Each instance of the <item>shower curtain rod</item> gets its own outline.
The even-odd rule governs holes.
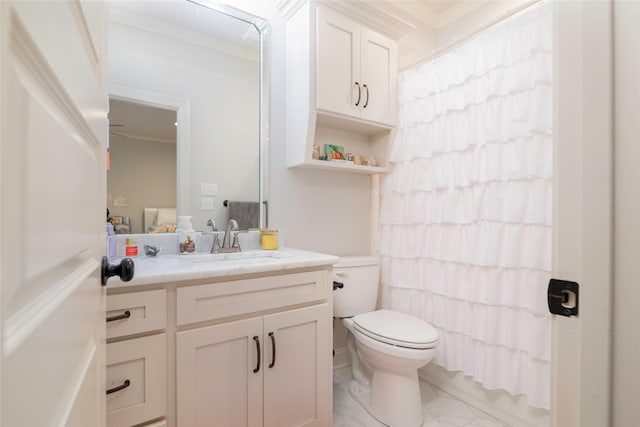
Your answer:
[[[546,0],[530,0],[510,10],[488,22],[471,32],[459,38],[455,38],[451,41],[438,49],[433,50],[428,54],[421,57],[400,71],[405,71],[444,53],[454,47],[477,35],[482,32],[508,18],[540,2],[544,2]]]

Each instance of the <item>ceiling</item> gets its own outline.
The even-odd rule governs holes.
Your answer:
[[[126,139],[129,142],[144,141],[151,142],[170,143],[175,144],[177,131],[176,120],[176,111],[156,107],[113,98],[110,98],[109,127],[110,138],[118,137]]]
[[[387,13],[394,15],[410,23],[416,27],[427,25],[432,28],[437,29],[465,15],[491,0],[366,0],[366,2],[374,5]]]

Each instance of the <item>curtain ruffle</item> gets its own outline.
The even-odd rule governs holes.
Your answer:
[[[546,5],[516,19],[419,68],[401,74],[399,86],[399,119],[389,157],[392,171],[381,180],[380,237],[382,306],[417,316],[431,323],[441,333],[434,363],[469,375],[489,389],[504,389],[513,394],[525,394],[531,406],[550,408],[550,316],[547,311],[546,288],[550,277],[552,240],[552,182],[553,160],[552,129],[552,30],[551,7]]]
[[[406,174],[412,181],[394,183],[391,176],[387,182],[392,183],[392,188],[399,191],[384,191],[381,196],[380,225],[437,224],[470,224],[482,221],[550,225],[552,220],[551,199],[552,182],[547,179],[542,179],[500,182],[488,182],[483,185],[475,185],[445,189],[438,191],[411,191],[412,186],[417,187],[411,176]],[[408,192],[401,192],[404,188]]]

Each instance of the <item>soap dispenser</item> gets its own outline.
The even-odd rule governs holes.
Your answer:
[[[178,216],[178,225],[177,230],[178,232],[179,246],[178,250],[179,254],[191,254],[195,253],[196,249],[196,233],[192,226],[191,220],[192,216]]]

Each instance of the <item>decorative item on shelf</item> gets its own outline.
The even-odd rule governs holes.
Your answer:
[[[312,158],[313,159],[317,160],[320,159],[320,149],[318,145],[313,145]]]
[[[277,230],[273,229],[262,229],[260,238],[261,246],[261,250],[273,250],[278,249],[278,234]]]
[[[348,162],[352,162],[353,161],[353,157],[352,153],[347,153],[345,158]]]
[[[344,160],[344,147],[331,144],[326,144],[324,145],[326,158],[328,159],[333,160]]]
[[[374,156],[370,155],[368,159],[368,164],[371,166],[378,166],[378,164],[377,160]]]
[[[327,156],[325,155],[321,155],[319,158],[319,160],[325,161],[327,160]]]
[[[353,158],[354,164],[358,165],[362,165],[362,156],[360,155],[354,155]]]

